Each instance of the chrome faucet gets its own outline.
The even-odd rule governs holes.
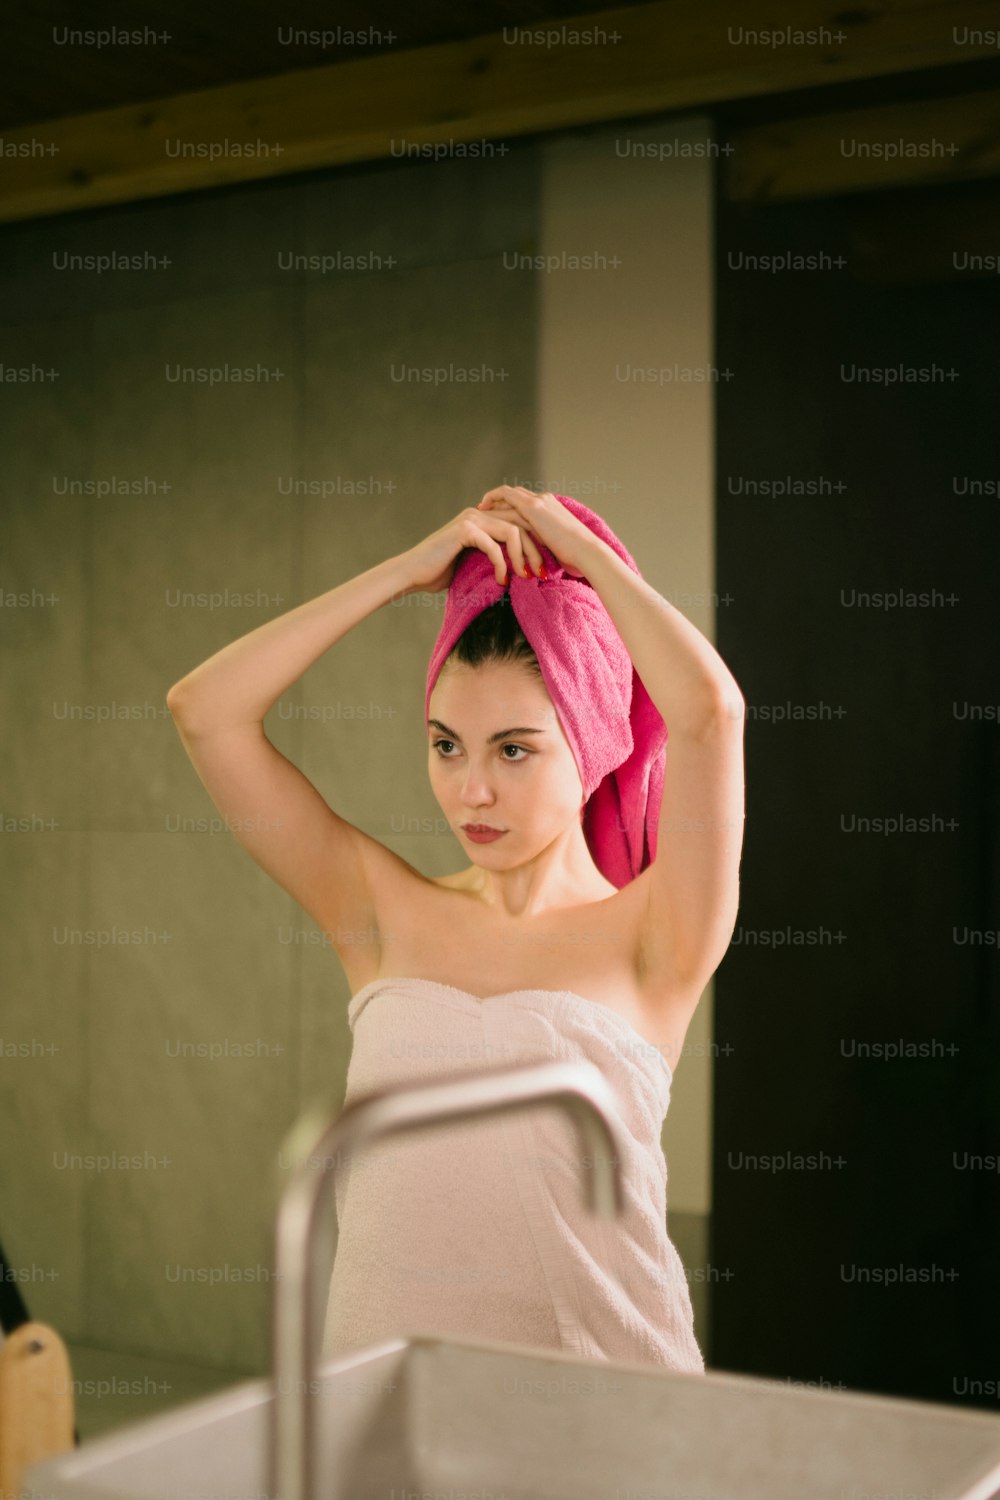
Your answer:
[[[556,1104],[569,1114],[579,1133],[587,1206],[599,1218],[614,1219],[624,1208],[613,1091],[602,1073],[591,1063],[580,1061],[521,1066],[428,1081],[408,1088],[371,1093],[334,1113],[317,1104],[301,1116],[285,1139],[282,1151],[292,1159],[291,1177],[280,1196],[275,1229],[275,1283],[272,1318],[273,1388],[270,1410],[269,1494],[275,1500],[313,1500],[316,1494],[314,1382],[318,1366],[319,1313],[317,1285],[328,1285],[333,1258],[336,1201],[333,1191],[323,1191],[327,1171],[345,1146],[367,1144],[392,1133],[417,1129],[451,1119],[505,1112],[541,1104]]]

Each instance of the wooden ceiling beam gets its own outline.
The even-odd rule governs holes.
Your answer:
[[[930,184],[948,184],[1000,174],[1000,93],[986,90],[954,96],[926,99],[797,118],[732,132],[729,143],[734,148],[725,165],[724,192],[731,201],[773,202]]]
[[[503,150],[504,138],[711,105],[721,101],[995,58],[1000,8],[998,0],[896,0],[874,9],[815,0],[771,0],[752,40],[747,10],[736,0],[705,0],[684,10],[673,0],[653,2],[545,23],[558,31],[605,34],[597,44],[509,43],[502,33],[301,70],[7,130],[0,141],[0,221],[21,220],[402,154],[406,146],[457,155]]]

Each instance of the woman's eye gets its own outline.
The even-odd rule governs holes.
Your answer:
[[[505,755],[501,757],[514,764],[521,763],[521,758],[526,758],[531,753],[524,748],[508,742],[502,746],[503,751],[512,750],[519,752],[517,758]],[[438,750],[441,758],[453,758],[442,749],[443,746],[453,746],[454,742],[443,738],[433,742],[434,748]]]

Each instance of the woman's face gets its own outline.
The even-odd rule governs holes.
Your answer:
[[[573,823],[579,824],[584,790],[574,757],[544,684],[522,664],[492,662],[475,668],[449,661],[438,676],[430,700],[428,732],[429,777],[435,796],[452,829],[473,863],[496,869],[512,868],[536,856]],[[461,825],[478,824],[505,831],[502,837],[486,843],[475,842]]]

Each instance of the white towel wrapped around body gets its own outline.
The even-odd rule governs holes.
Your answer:
[[[577,1131],[562,1109],[548,1104],[479,1119],[446,1122],[361,1147],[333,1168],[339,1230],[322,1346],[325,1358],[396,1336],[423,1333],[561,1349],[586,1359],[643,1362],[703,1374],[686,1274],[666,1225],[667,1167],[659,1138],[670,1100],[672,1072],[659,1051],[613,1009],[566,991],[525,989],[483,998],[434,980],[393,977],[366,984],[350,1001],[348,1016],[354,1039],[344,1104],[373,1091],[468,1072],[548,1061],[586,1060],[597,1066],[613,1089],[626,1152],[622,1167],[626,1212],[612,1223],[592,1216],[585,1201]]]

